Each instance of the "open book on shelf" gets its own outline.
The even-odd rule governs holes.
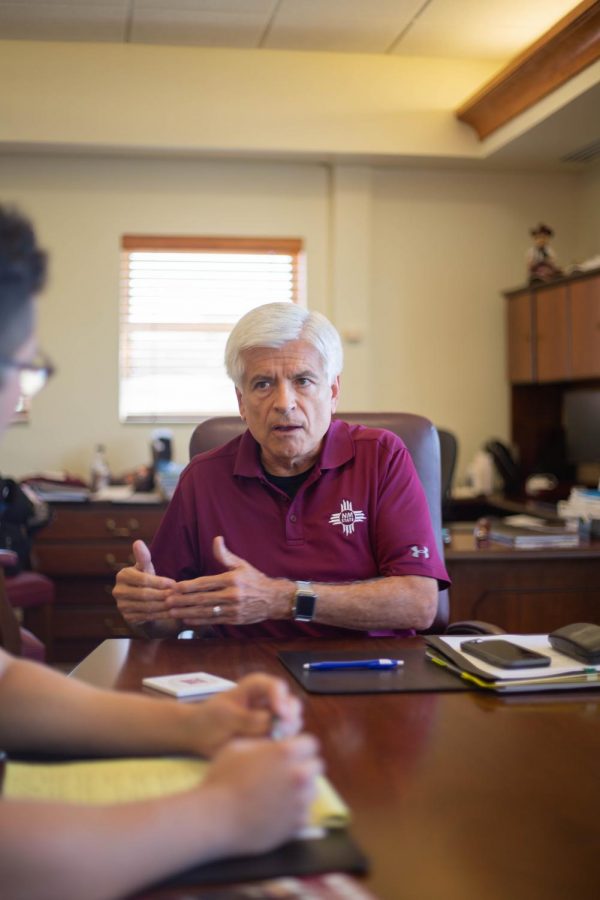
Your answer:
[[[461,650],[461,644],[469,640],[469,636],[426,636],[426,655],[431,662],[441,666],[469,683],[481,688],[503,693],[590,688],[600,688],[600,665],[591,666],[580,662],[554,649],[549,642],[548,634],[534,634],[524,635],[504,634],[499,635],[481,636],[480,641],[503,639],[532,651],[544,654],[550,658],[550,665],[539,668],[518,668],[510,669],[493,666]]]

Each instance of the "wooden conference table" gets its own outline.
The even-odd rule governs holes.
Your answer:
[[[330,779],[353,810],[352,834],[370,860],[371,870],[363,884],[381,900],[536,900],[559,900],[596,896],[600,879],[600,690],[500,697],[482,692],[339,695],[308,694],[292,681],[305,704],[305,728],[319,736]],[[276,656],[280,649],[356,650],[372,656],[401,655],[405,641],[377,639],[375,655],[373,638],[338,641],[259,642],[113,639],[103,642],[71,674],[95,685],[139,692],[143,676],[203,670],[234,679],[257,669],[289,678]],[[194,892],[189,888],[144,892],[143,897],[193,898]]]

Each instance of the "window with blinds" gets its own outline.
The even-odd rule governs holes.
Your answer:
[[[226,341],[233,326],[241,316],[256,306],[275,301],[299,302],[302,241],[295,239],[199,238],[124,236],[122,241],[121,313],[120,320],[120,421],[195,421],[206,415],[229,414],[237,411],[234,387],[226,375],[223,360]]]

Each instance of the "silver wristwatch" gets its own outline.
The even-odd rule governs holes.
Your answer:
[[[311,583],[303,581],[296,581],[296,590],[292,612],[292,617],[295,621],[302,622],[309,622],[314,619],[317,596]]]

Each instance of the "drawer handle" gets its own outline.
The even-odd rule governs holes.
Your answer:
[[[135,532],[139,530],[139,521],[134,518],[129,519],[127,526],[118,526],[115,520],[110,518],[105,521],[107,530],[114,536],[119,537],[131,537]]]
[[[113,553],[109,553],[105,555],[105,560],[107,564],[111,571],[119,571],[124,568],[134,565],[134,560],[131,556],[125,561],[118,561]]]

